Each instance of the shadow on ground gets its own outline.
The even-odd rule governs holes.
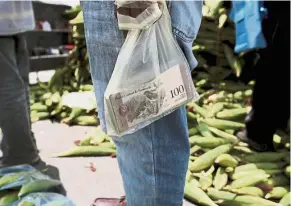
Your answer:
[[[59,169],[56,167],[52,165],[47,164],[43,161],[42,160],[36,165],[34,165],[35,168],[41,171],[45,174],[52,178],[52,179],[61,181]],[[62,185],[57,188],[56,187],[53,191],[61,194],[65,196],[66,196],[67,193],[66,190],[63,185]]]

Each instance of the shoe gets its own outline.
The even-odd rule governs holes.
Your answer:
[[[122,198],[97,198],[91,206],[126,206],[126,201],[125,197],[120,197]]]
[[[34,167],[40,164],[42,161],[40,157],[41,156],[36,156],[36,157],[29,161],[17,160],[7,160],[1,159],[0,164],[0,168],[5,167],[13,166],[18,165],[26,164],[30,165]]]
[[[247,137],[246,130],[241,130],[243,131],[237,131],[235,134],[239,140],[246,143],[253,149],[259,152],[275,151],[273,144],[265,144],[259,143]]]

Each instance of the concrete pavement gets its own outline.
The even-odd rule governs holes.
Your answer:
[[[69,127],[69,126],[57,123],[53,123],[49,121],[41,121],[33,124],[33,128],[42,159],[54,170],[54,176],[62,181],[68,197],[78,206],[88,206],[98,197],[119,197],[125,194],[122,185],[122,181],[116,159],[109,157],[91,157],[57,158],[52,158],[53,154],[59,153],[74,146],[74,141],[83,139],[87,131],[89,131],[90,127],[78,126]],[[92,163],[96,169],[96,172],[93,172],[87,167]],[[184,200],[183,206],[192,206],[194,205]]]

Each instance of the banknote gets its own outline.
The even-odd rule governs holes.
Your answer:
[[[191,78],[187,73],[186,69],[186,65],[175,65],[159,75],[154,79],[148,82],[132,88],[126,89],[110,95],[108,99],[105,99],[105,103],[107,104],[111,120],[114,125],[118,134],[133,128],[141,123],[158,117],[194,99],[198,99],[199,95],[196,91]]]

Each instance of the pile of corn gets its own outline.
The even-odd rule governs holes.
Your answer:
[[[94,126],[100,124],[95,114],[96,107],[89,110],[80,106],[76,108],[68,106],[67,104],[64,105],[62,101],[64,95],[71,94],[72,97],[76,92],[82,93],[83,92],[93,92],[93,88],[89,70],[89,63],[85,40],[82,13],[79,6],[70,10],[65,12],[64,16],[69,19],[71,19],[70,23],[73,31],[73,40],[75,47],[70,53],[67,65],[63,68],[58,68],[48,84],[40,83],[31,87],[30,92],[31,118],[33,122],[40,120],[49,119],[60,121],[63,123],[82,125],[92,125]],[[75,95],[76,99],[72,98],[72,102],[80,99],[79,95]]]
[[[95,126],[99,125],[99,121],[95,113],[97,108],[93,91],[80,90],[77,92],[67,92],[69,91],[60,92],[56,91],[55,93],[49,91],[45,85],[43,88],[39,87],[31,87],[30,92],[30,99],[31,107],[30,105],[31,115],[31,119],[33,123],[39,120],[49,119],[61,122],[70,125],[86,125]]]
[[[198,67],[193,73],[193,80],[201,96],[198,102],[187,104],[187,113],[189,128],[189,139],[191,146],[191,153],[186,180],[185,193],[185,198],[197,204],[209,206],[222,205],[232,206],[253,205],[290,205],[290,149],[289,130],[277,132],[274,136],[274,145],[277,152],[256,152],[249,148],[247,144],[240,142],[234,134],[235,130],[244,129],[244,119],[251,108],[250,103],[254,82],[245,85],[236,78],[240,75],[244,63],[240,55],[235,56],[233,52],[234,40],[234,30],[232,22],[227,19],[227,10],[224,6],[224,1],[205,1],[203,9],[204,16],[197,40],[193,49],[199,63]]]
[[[2,168],[0,170],[0,206],[14,206],[18,205],[29,206],[35,206],[42,205],[41,203],[42,201],[57,205],[62,205],[69,200],[65,197],[59,194],[62,184],[60,181],[52,179],[46,175],[32,167],[28,165],[20,165],[16,166]],[[55,197],[62,199],[54,201]],[[46,200],[41,200],[45,197],[46,195]],[[34,204],[35,202],[39,202],[38,204]]]
[[[276,152],[264,152],[258,153],[249,148],[247,144],[239,141],[234,134],[235,130],[244,129],[244,120],[250,109],[249,103],[249,99],[252,93],[251,86],[253,82],[248,85],[226,81],[215,83],[203,78],[205,74],[198,73],[196,83],[197,89],[204,91],[200,100],[195,103],[189,103],[187,106],[187,112],[189,127],[189,139],[191,146],[191,152],[185,190],[185,197],[190,200],[200,205],[214,206],[215,205],[226,205],[230,206],[237,205],[290,205],[290,190],[289,185],[290,179],[290,143],[289,136],[286,131],[278,131],[274,138],[274,145],[277,150]]]

